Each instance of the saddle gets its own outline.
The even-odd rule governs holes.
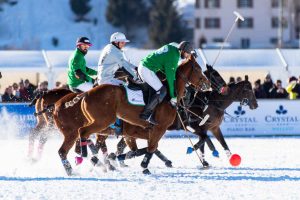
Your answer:
[[[127,81],[127,86],[130,90],[137,91],[142,91],[143,97],[145,104],[147,104],[149,102],[152,95],[153,94],[155,93],[155,90],[151,87],[145,82],[141,82],[135,81],[132,79],[128,78]]]

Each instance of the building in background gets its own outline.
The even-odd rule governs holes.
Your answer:
[[[246,20],[243,22],[239,21],[236,26],[229,39],[227,46],[234,48],[262,48],[285,47],[297,47],[300,45],[295,41],[299,41],[300,27],[300,0],[195,0],[195,6],[194,43],[196,47],[202,47],[214,45],[223,42],[231,27],[234,22],[235,18],[233,11],[237,11],[243,15]]]

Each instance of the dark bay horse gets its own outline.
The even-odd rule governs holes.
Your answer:
[[[248,76],[245,76],[245,80],[237,83],[233,83],[228,85],[229,90],[227,95],[222,95],[217,92],[218,91],[199,92],[191,105],[187,107],[189,115],[188,116],[189,120],[185,120],[187,126],[189,122],[189,124],[195,131],[194,133],[199,136],[199,140],[197,144],[194,145],[193,150],[200,149],[204,156],[204,148],[205,136],[208,130],[212,132],[212,133],[220,143],[224,149],[228,157],[230,157],[231,153],[222,133],[220,126],[223,120],[225,112],[225,109],[229,107],[233,102],[240,102],[241,105],[247,105],[252,110],[258,107],[257,101],[250,82],[248,80]],[[210,116],[207,122],[203,126],[199,126],[199,118],[195,115],[202,116],[207,114],[211,115]],[[207,109],[203,112],[204,105],[206,104],[208,105]],[[186,115],[182,115],[183,118],[187,118]]]
[[[81,138],[82,156],[87,156],[86,147],[87,143],[85,141],[89,138],[90,134],[103,131],[111,124],[115,121],[117,117],[128,123],[124,127],[124,135],[131,137],[144,139],[148,140],[148,147],[141,165],[144,168],[143,173],[149,174],[150,172],[147,167],[154,152],[156,151],[159,141],[169,126],[173,123],[176,114],[176,110],[168,101],[164,100],[161,104],[157,106],[154,116],[159,125],[149,128],[149,123],[144,121],[139,118],[139,113],[142,113],[143,107],[139,106],[134,106],[128,103],[126,96],[125,91],[122,87],[110,85],[101,85],[85,93],[81,103],[81,108],[88,122],[87,124],[78,130]],[[176,75],[176,90],[178,99],[183,98],[185,85],[189,84],[197,87],[209,84],[209,82],[203,74],[201,68],[192,56],[187,62],[185,62],[178,67]],[[63,163],[67,165],[69,164],[65,157],[61,156]],[[136,126],[140,126],[143,131],[136,131]],[[69,139],[73,145],[75,138]]]
[[[71,91],[66,89],[58,88],[56,89],[55,89],[44,92],[41,93],[36,96],[29,106],[35,106],[35,115],[37,120],[37,124],[36,125],[31,131],[29,134],[29,138],[28,157],[32,158],[34,150],[34,143],[36,138],[39,137],[38,152],[37,160],[38,159],[40,159],[42,155],[43,148],[47,140],[47,133],[46,131],[52,128],[53,128],[53,122],[52,113],[50,109],[48,112],[45,112],[50,105],[52,105],[58,100],[67,94],[71,93]]]

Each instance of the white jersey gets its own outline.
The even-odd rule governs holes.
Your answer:
[[[117,70],[123,67],[131,74],[136,78],[136,74],[134,68],[136,67],[127,61],[122,50],[118,49],[117,47],[112,44],[109,44],[105,46],[105,47],[102,51],[99,59],[98,66],[98,84],[115,84],[120,82],[122,82],[114,78],[114,75]]]

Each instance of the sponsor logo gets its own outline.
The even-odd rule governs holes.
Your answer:
[[[278,125],[288,125],[290,123],[298,123],[300,121],[298,116],[291,116],[286,114],[288,114],[288,110],[284,108],[284,106],[283,105],[279,105],[278,109],[275,110],[276,115],[266,115],[265,117],[265,121],[268,123],[276,123]]]
[[[238,116],[244,115],[246,113],[245,110],[242,109],[242,106],[238,106],[237,110],[234,111],[234,114]]]

